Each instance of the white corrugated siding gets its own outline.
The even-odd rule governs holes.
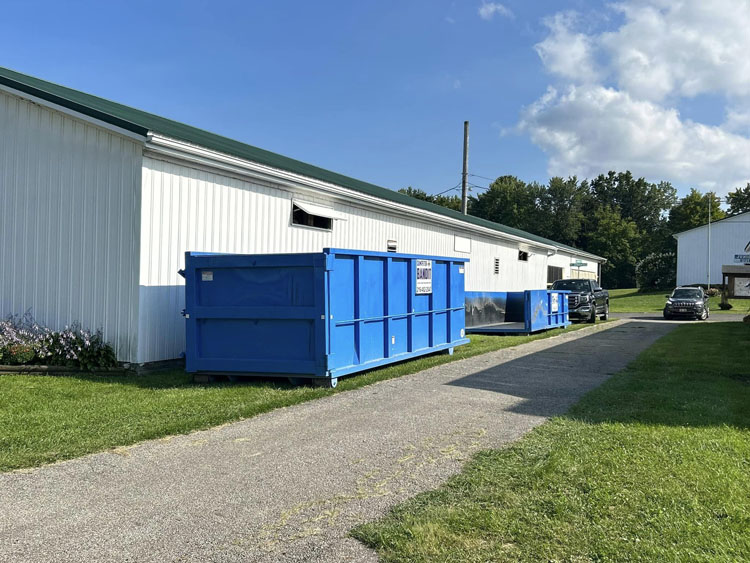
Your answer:
[[[115,345],[120,359],[134,362],[136,353],[138,257],[139,247],[139,199],[143,146],[127,138],[12,95],[0,93],[0,316],[30,311],[37,320],[53,328],[60,328],[75,321],[90,329],[103,329],[104,337]]]
[[[454,251],[456,230],[418,221],[418,216],[406,218],[364,209],[345,203],[307,195],[303,196],[279,188],[239,179],[163,160],[145,157],[143,173],[140,287],[139,363],[177,357],[184,349],[184,321],[179,313],[184,306],[184,281],[177,273],[184,265],[184,252],[188,250],[241,253],[315,252],[327,247],[353,248],[362,250],[387,251],[387,240],[397,240],[397,252],[453,256],[469,256],[471,261],[467,268],[466,287],[468,291],[508,291],[546,287],[548,259],[545,251],[532,252],[528,262],[518,261],[518,244],[461,232],[460,236],[472,238],[470,255]],[[331,232],[291,225],[291,202],[294,197],[330,206],[347,217],[347,221],[335,221]],[[500,274],[493,274],[495,257],[500,258]]]
[[[598,272],[598,262],[585,257],[578,256],[568,251],[561,251],[549,258],[549,265],[563,268],[563,278],[572,278],[579,277],[596,279]],[[587,264],[579,269],[571,267],[570,264],[579,260]],[[606,286],[606,280],[602,280],[605,286]]]
[[[750,241],[750,212],[714,223],[711,227],[711,284],[722,284],[722,265],[734,265],[734,254],[745,254],[744,248]],[[677,240],[678,244],[677,255],[677,285],[706,284],[708,275],[707,263],[708,259],[708,227],[704,226],[679,234]]]

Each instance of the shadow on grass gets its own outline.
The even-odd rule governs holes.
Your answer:
[[[80,373],[72,375],[64,375],[58,376],[89,383],[108,385],[122,385],[154,390],[174,388],[217,388],[243,386],[270,386],[284,388],[293,388],[287,378],[271,377],[262,376],[241,378],[236,381],[231,381],[227,378],[219,376],[215,381],[208,383],[197,383],[193,381],[193,375],[182,370],[175,369],[137,375],[115,376]],[[44,374],[38,377],[49,377]]]
[[[213,376],[213,381],[196,383],[193,379],[193,374],[180,369],[173,369],[137,375],[115,376],[82,373],[59,375],[67,378],[91,383],[124,385],[147,389],[190,388],[202,388],[215,389],[229,387],[272,387],[278,389],[291,389],[300,387],[317,388],[311,381],[306,381],[304,376],[293,374],[286,376],[260,375],[220,374]],[[339,382],[342,390],[363,385],[375,381],[418,371],[414,366],[420,366],[426,363],[445,363],[450,360],[444,350],[433,353],[407,359],[339,378]],[[455,359],[461,359],[463,350],[458,347]],[[289,376],[301,381],[295,385],[290,382]],[[474,354],[470,352],[467,357]]]
[[[593,423],[638,423],[683,426],[705,426],[730,425],[742,428],[750,427],[750,408],[740,408],[750,403],[750,327],[738,322],[685,324],[663,322],[640,323],[633,321],[609,330],[599,332],[474,373],[453,381],[450,385],[501,393],[525,399],[508,410],[513,412],[546,417],[561,415],[571,408],[565,416]],[[618,375],[571,407],[578,398],[602,384],[614,373]],[[642,354],[625,369],[635,353],[646,350]]]
[[[387,365],[340,377],[337,391],[351,390],[372,383],[414,373],[443,364],[523,344],[532,341],[555,336],[585,328],[591,325],[583,324],[564,329],[555,329],[531,335],[471,335],[471,344],[457,347],[453,356],[449,356],[444,350],[392,363]],[[299,386],[291,384],[286,376],[281,377],[268,375],[249,376],[235,375],[233,381],[229,381],[229,376],[217,376],[216,381],[209,383],[193,383],[193,376],[180,369],[173,369],[138,375],[124,376],[102,375],[82,373],[59,376],[97,384],[118,384],[148,389],[190,388],[263,387],[272,387],[278,389],[291,389]],[[310,388],[312,384],[308,382],[302,386]],[[297,379],[305,379],[293,375]]]

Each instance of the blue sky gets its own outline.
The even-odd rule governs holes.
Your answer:
[[[750,176],[750,166],[745,155],[748,122],[742,80],[727,76],[743,74],[741,58],[719,78],[709,62],[663,61],[664,53],[691,53],[676,37],[670,44],[644,45],[639,51],[647,60],[637,69],[622,45],[638,47],[643,28],[671,37],[669,27],[706,26],[697,7],[679,12],[658,1],[629,0],[625,9],[592,2],[521,2],[488,3],[480,1],[347,2],[5,2],[0,28],[0,65],[133,106],[394,189],[411,185],[435,194],[460,182],[462,123],[471,121],[470,170],[481,177],[514,174],[526,180],[546,181],[550,174],[589,176],[616,166],[653,180],[668,179],[683,191],[690,185],[722,191]],[[742,1],[743,13],[725,15],[740,26],[748,6]],[[656,76],[646,75],[645,67],[669,69]],[[736,46],[745,58],[744,44]],[[714,22],[717,30],[727,22]]]

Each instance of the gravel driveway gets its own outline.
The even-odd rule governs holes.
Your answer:
[[[380,516],[391,506],[423,490],[435,488],[452,474],[477,450],[500,446],[516,439],[551,416],[564,412],[575,400],[631,361],[636,355],[676,325],[668,323],[622,320],[440,366],[420,373],[276,411],[214,429],[144,443],[36,469],[0,474],[0,561],[58,562],[69,561],[374,561],[376,555],[345,535],[354,525]]]

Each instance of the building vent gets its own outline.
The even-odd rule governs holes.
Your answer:
[[[494,257],[494,273],[495,275],[499,275],[500,271],[500,259],[496,257],[495,259]]]
[[[395,240],[388,240],[387,243],[387,251],[390,252],[397,252],[397,241]]]
[[[528,261],[529,257],[529,253],[525,251],[519,249],[518,254],[518,260],[521,261]]]

